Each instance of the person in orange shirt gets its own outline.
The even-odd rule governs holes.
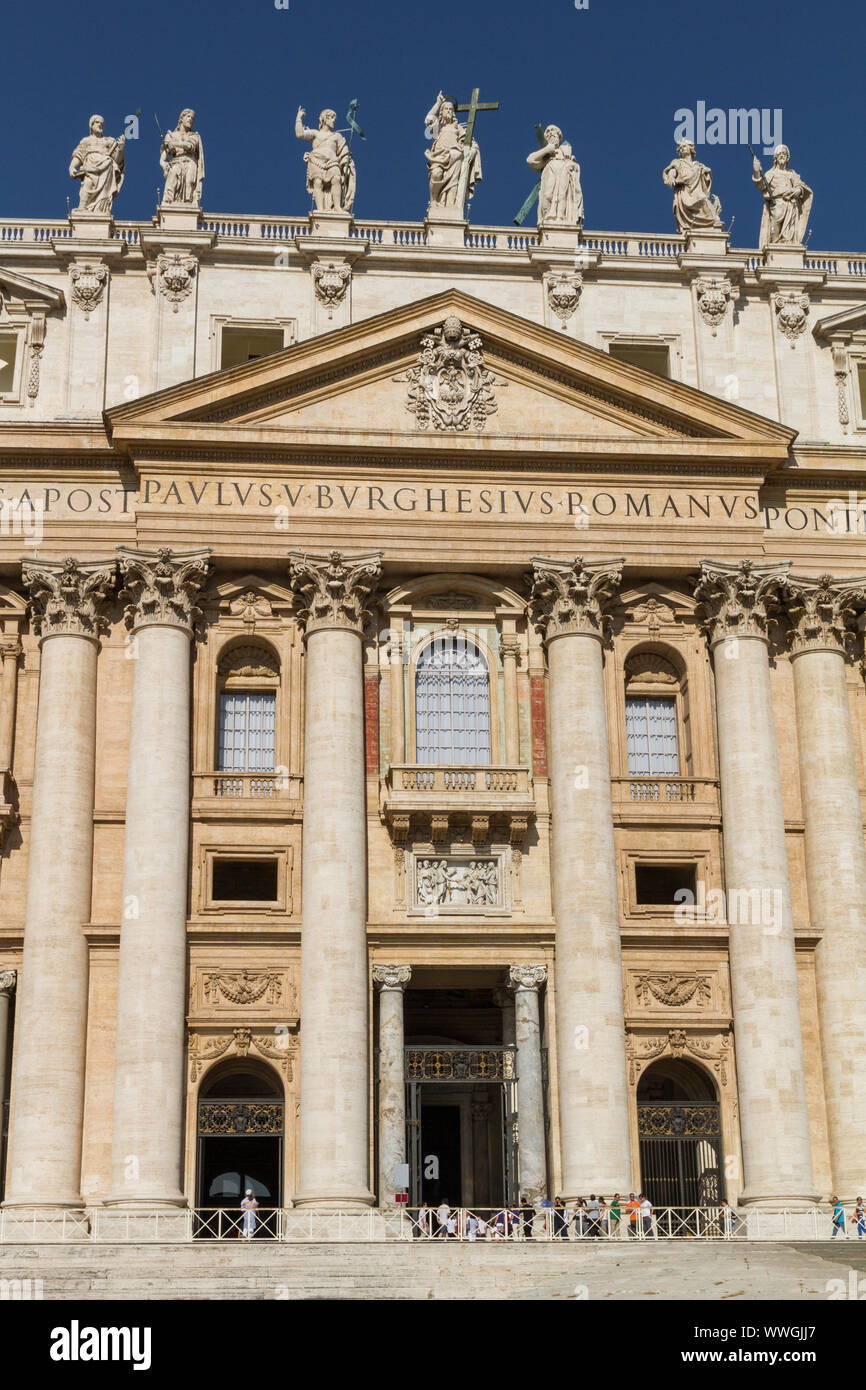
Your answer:
[[[629,1237],[636,1237],[638,1233],[637,1221],[640,1208],[640,1204],[633,1192],[629,1192],[629,1201],[626,1204],[626,1211],[628,1215],[628,1223]]]

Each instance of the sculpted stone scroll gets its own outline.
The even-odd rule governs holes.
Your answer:
[[[56,633],[96,637],[107,625],[107,619],[100,610],[113,589],[116,571],[114,562],[80,562],[68,555],[61,561],[26,562],[22,566],[23,583],[30,589],[31,614],[35,629],[43,637]]]
[[[757,157],[753,161],[753,182],[761,189],[764,203],[758,246],[762,250],[771,245],[787,244],[796,245],[803,243],[814,193],[789,166],[790,154],[788,147],[782,144],[775,148],[772,166],[765,174]]]
[[[334,549],[327,556],[313,555],[302,552],[290,552],[290,585],[297,597],[299,623],[307,634],[320,627],[339,627],[353,629],[360,633],[368,614],[368,600],[375,590],[381,573],[381,551],[351,557]]]
[[[176,626],[190,632],[201,612],[196,603],[196,597],[208,575],[210,548],[176,551],[168,547],[148,550],[119,546],[118,550],[120,571],[124,583],[120,596],[129,600],[123,614],[127,624],[132,630],[151,625]]]
[[[613,597],[619,587],[624,559],[586,563],[579,555],[572,562],[532,557],[533,571],[526,577],[530,587],[529,614],[546,640],[568,632],[588,633],[601,639],[604,631],[604,607]]]
[[[710,168],[695,159],[695,146],[689,141],[681,141],[677,147],[677,156],[665,169],[662,176],[665,184],[674,189],[673,209],[678,229],[681,233],[705,229],[723,229],[720,199],[711,193],[712,177]]]
[[[383,965],[375,964],[372,968],[372,980],[382,991],[391,990],[402,991],[409,982],[412,974],[411,966],[404,964],[396,964],[391,963]]]
[[[104,135],[104,121],[102,115],[92,115],[89,124],[89,135],[81,140],[73,152],[69,169],[70,178],[80,180],[79,211],[110,213],[115,199],[123,183],[125,167],[125,136],[115,139]]]
[[[580,181],[580,167],[573,155],[571,145],[563,140],[561,129],[552,123],[544,131],[545,145],[527,155],[527,163],[541,175],[538,203],[538,226],[555,224],[570,225],[582,225],[584,216],[584,204]]]
[[[185,109],[180,113],[176,129],[166,132],[163,138],[160,154],[160,164],[165,180],[165,187],[162,200],[163,204],[180,204],[190,206],[200,206],[202,186],[205,171],[201,138],[194,129],[195,113],[192,109]]]
[[[320,112],[318,129],[306,128],[303,123],[305,108],[299,106],[295,124],[296,138],[311,142],[312,148],[303,155],[307,167],[306,188],[313,198],[316,211],[351,211],[354,205],[356,182],[355,164],[345,138],[335,130],[336,112],[330,108]]]

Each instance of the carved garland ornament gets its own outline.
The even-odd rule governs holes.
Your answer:
[[[254,975],[246,970],[224,973],[208,973],[203,977],[202,994],[209,1003],[218,1003],[221,998],[238,1005],[249,1005],[264,999],[265,1003],[271,1005],[280,1002],[282,995],[282,983],[280,973],[275,970]]]
[[[120,597],[129,600],[123,614],[128,627],[136,629],[151,625],[177,626],[190,631],[202,612],[194,601],[208,574],[210,549],[206,548],[184,551],[173,551],[166,546],[152,551],[119,546],[118,550],[121,575],[124,582]]]
[[[648,1005],[652,999],[667,1007],[677,1008],[682,1007],[694,1000],[696,1006],[700,1007],[709,1002],[712,994],[710,977],[696,974],[680,975],[670,974],[645,974],[636,978],[634,982],[635,993],[638,1004],[644,1006]]]
[[[605,606],[618,590],[624,559],[586,563],[579,555],[572,563],[532,556],[533,571],[526,577],[530,588],[529,614],[546,641],[564,633],[586,633],[600,638],[604,636]]]
[[[334,549],[328,556],[310,555],[304,552],[290,552],[289,584],[297,597],[297,617],[300,625],[307,635],[318,628],[337,627],[361,632],[369,613],[367,602],[376,587],[381,574],[381,551],[351,557]]]
[[[483,429],[488,416],[498,409],[494,395],[495,377],[484,365],[481,336],[464,326],[456,316],[450,314],[443,324],[423,336],[417,365],[411,368],[406,377],[395,378],[409,383],[407,409],[414,414],[419,429],[435,428],[441,430],[466,431],[472,426],[477,430]]]
[[[23,583],[30,588],[30,610],[34,628],[43,638],[53,632],[95,637],[107,627],[107,619],[99,610],[108,597],[113,586],[116,572],[114,563],[80,562],[68,555],[61,561],[25,562],[22,566]]]
[[[267,1032],[255,1032],[248,1027],[238,1026],[229,1034],[210,1037],[204,1037],[196,1033],[191,1033],[189,1038],[190,1082],[196,1083],[204,1068],[221,1057],[229,1054],[246,1058],[252,1050],[279,1065],[288,1080],[292,1080],[293,1072],[292,1051],[297,1048],[297,1039],[289,1035],[288,1028],[276,1028]]]
[[[628,1031],[626,1039],[626,1048],[629,1070],[629,1084],[635,1086],[646,1063],[666,1054],[678,1060],[689,1054],[710,1065],[724,1088],[728,1083],[728,1065],[731,1059],[731,1037],[729,1033],[720,1034],[715,1042],[711,1039],[691,1036],[686,1029],[672,1029],[663,1035],[639,1039]]]

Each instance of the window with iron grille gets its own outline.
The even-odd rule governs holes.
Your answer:
[[[276,693],[270,692],[225,691],[220,696],[219,770],[244,772],[273,771],[275,766]]]
[[[491,728],[489,676],[487,662],[478,647],[461,636],[438,637],[424,649],[417,663],[415,683],[416,762],[441,766],[447,764],[486,765],[491,762]]]
[[[679,776],[679,769],[676,705],[676,698],[656,698],[645,695],[626,698],[626,726],[629,775],[638,776]]]

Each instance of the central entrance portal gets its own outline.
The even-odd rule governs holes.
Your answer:
[[[206,1080],[198,1100],[198,1124],[197,1203],[200,1213],[196,1236],[237,1234],[241,1216],[240,1201],[249,1189],[260,1204],[256,1215],[256,1237],[275,1234],[275,1221],[282,1197],[282,1156],[284,1125],[284,1103],[280,1084],[264,1068],[230,1066]]]
[[[513,1041],[507,1042],[511,997],[496,988],[433,989],[409,988],[405,998],[405,1072],[407,1092],[407,1154],[410,1172],[409,1202],[416,1207],[424,1200],[433,1207],[445,1199],[450,1205],[492,1209],[517,1200],[517,1055]]]

